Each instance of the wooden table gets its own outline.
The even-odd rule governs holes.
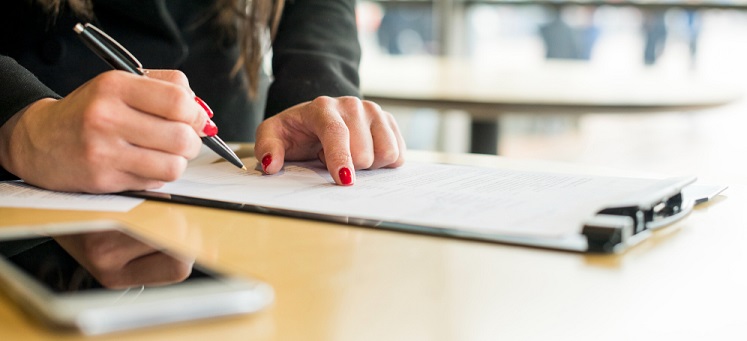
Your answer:
[[[712,203],[695,210],[687,219],[658,233],[653,238],[621,255],[587,255],[477,242],[464,241],[248,213],[147,201],[128,213],[110,213],[0,208],[0,226],[98,219],[118,219],[178,250],[195,252],[202,261],[239,275],[255,276],[268,282],[276,289],[276,302],[268,309],[254,315],[188,323],[122,333],[110,337],[119,340],[547,340],[744,339],[747,335],[747,316],[742,312],[747,300],[747,246],[747,220],[743,214],[747,203],[747,181],[738,182]],[[26,316],[6,297],[0,294],[0,340],[90,340],[79,335],[47,329]],[[502,157],[411,152],[408,159],[494,166],[501,166]],[[581,169],[596,173],[609,173],[604,169],[534,162],[535,167],[547,169]]]
[[[402,106],[418,108],[453,109],[468,111],[473,121],[471,151],[476,153],[497,154],[497,122],[503,113],[638,113],[703,110],[733,102],[743,96],[743,87],[721,79],[710,79],[694,74],[674,74],[659,70],[642,68],[631,69],[621,68],[614,69],[576,61],[548,61],[540,63],[508,64],[497,61],[426,57],[378,57],[365,57],[361,65],[361,86],[364,96],[385,106]]]

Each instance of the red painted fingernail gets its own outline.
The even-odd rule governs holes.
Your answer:
[[[207,104],[206,102],[205,102],[200,98],[196,96],[195,95],[195,100],[205,111],[209,117],[210,118],[211,118],[215,115],[214,114],[212,110]]]
[[[208,137],[211,137],[217,135],[218,131],[218,129],[216,125],[212,121],[208,119],[205,124],[203,131]]]
[[[267,166],[268,168],[272,161],[272,158],[270,154],[268,154],[264,156],[261,161],[263,170],[266,174],[267,172]]]
[[[340,180],[343,185],[351,185],[352,183],[352,176],[351,172],[348,168],[344,167],[339,170],[339,176]]]

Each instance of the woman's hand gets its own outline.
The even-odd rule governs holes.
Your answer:
[[[254,154],[261,163],[265,174],[275,174],[282,168],[284,160],[295,161],[307,160],[317,158],[325,164],[335,182],[341,185],[352,185],[355,181],[355,169],[375,169],[385,167],[400,167],[404,162],[405,144],[394,119],[391,114],[382,110],[377,104],[354,97],[343,97],[337,98],[319,97],[314,100],[296,105],[266,120],[258,128]]]
[[[43,99],[32,104],[15,116],[0,128],[0,160],[4,168],[29,183],[52,190],[99,193],[158,188],[165,182],[177,179],[186,168],[187,160],[199,154],[201,142],[198,134],[205,136],[204,130],[216,129],[205,112],[196,102],[185,75],[178,71],[152,70],[144,77],[120,71],[106,72],[89,81],[61,100]]]

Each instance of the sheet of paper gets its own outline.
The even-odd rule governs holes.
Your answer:
[[[132,209],[144,201],[141,199],[131,198],[114,195],[97,195],[49,191],[34,187],[19,181],[12,181],[10,182],[0,182],[0,206],[5,207],[51,209],[72,210],[105,211],[126,212]]]
[[[580,175],[410,162],[398,169],[383,169],[358,172],[355,186],[335,186],[325,167],[317,161],[301,163],[287,163],[279,174],[268,176],[259,171],[255,159],[243,159],[245,165],[254,167],[248,171],[241,171],[227,163],[190,166],[180,180],[166,185],[157,192],[300,211],[443,228],[468,229],[484,232],[518,235],[556,237],[579,232],[584,221],[597,211],[633,193],[639,193],[661,185],[666,180]]]
[[[43,209],[81,210],[100,211],[126,212],[132,209],[145,200],[114,195],[96,195],[48,191],[17,181],[11,182],[0,182],[0,207],[38,208]],[[190,166],[208,165],[222,158],[205,146],[203,146],[198,156],[190,161]],[[229,148],[235,150],[239,149],[239,144],[228,144]]]

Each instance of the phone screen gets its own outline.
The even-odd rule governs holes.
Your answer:
[[[207,271],[196,269],[191,261],[177,258],[158,250],[126,233],[116,230],[106,230],[91,232],[56,235],[52,237],[40,237],[24,238],[0,241],[0,255],[51,291],[57,293],[69,293],[96,290],[127,290],[134,287],[171,285],[201,278],[218,276]]]
[[[98,334],[182,321],[256,312],[271,303],[274,297],[272,287],[262,281],[225,274],[196,265],[194,257],[165,250],[157,244],[141,237],[116,221],[91,221],[41,226],[37,228],[27,226],[6,230],[0,229],[0,288],[19,303],[20,307],[56,326],[79,329],[83,334]]]

